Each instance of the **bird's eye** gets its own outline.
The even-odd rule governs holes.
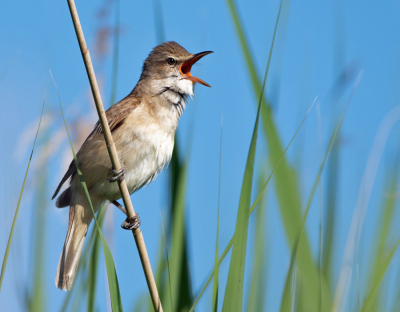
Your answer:
[[[168,58],[166,61],[168,65],[175,65],[176,64],[176,60],[173,58]]]

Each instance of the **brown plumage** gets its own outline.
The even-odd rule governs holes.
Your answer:
[[[130,194],[152,181],[170,160],[174,143],[174,136],[180,117],[186,106],[187,96],[193,97],[193,87],[195,82],[209,86],[205,82],[191,75],[190,70],[192,65],[199,59],[210,52],[191,54],[178,44],[174,42],[166,42],[154,48],[144,63],[141,76],[136,86],[129,95],[106,111],[106,115],[121,164],[126,168],[125,178]],[[58,266],[56,280],[56,287],[65,290],[71,289],[87,231],[93,217],[77,175],[74,161],[72,161],[67,171],[56,190],[53,199],[57,196],[63,184],[70,178],[70,186],[57,198],[56,206],[60,208],[70,206],[68,232]],[[77,158],[87,186],[95,212],[99,209],[100,205],[106,201],[113,202],[121,197],[117,183],[109,183],[108,179],[112,177],[111,164],[100,124],[97,122],[93,130],[81,147],[77,154]]]

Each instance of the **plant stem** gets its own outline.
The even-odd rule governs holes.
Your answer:
[[[67,0],[78,41],[89,80],[100,123],[101,124],[105,140],[112,165],[115,170],[120,170],[121,166],[108,124],[101,97],[89,52],[85,40],[82,28],[79,19],[77,10],[75,5],[74,0]],[[132,230],[149,290],[155,311],[161,312],[163,311],[151,267],[145,244],[141,230],[138,228],[133,230]],[[126,180],[118,181],[119,187],[128,218],[134,217],[135,213],[127,186]]]

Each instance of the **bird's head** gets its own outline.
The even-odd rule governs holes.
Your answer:
[[[193,97],[193,87],[196,82],[209,87],[211,86],[197,77],[192,76],[191,71],[192,65],[206,55],[212,53],[212,51],[207,51],[195,54],[192,54],[175,42],[165,42],[155,47],[146,59],[144,63],[140,80],[148,89],[152,95],[164,95],[169,98],[173,103],[175,97],[177,102],[179,97],[183,97],[185,100],[187,96]]]

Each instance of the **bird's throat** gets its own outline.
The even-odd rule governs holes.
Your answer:
[[[166,87],[165,89],[160,96],[164,97],[167,102],[175,109],[179,118],[182,114],[186,107],[186,103],[188,99],[188,97],[186,94],[182,93],[178,90],[174,89],[175,88]]]

